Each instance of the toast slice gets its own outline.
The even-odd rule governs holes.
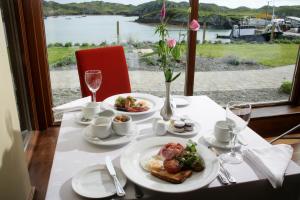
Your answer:
[[[189,177],[192,175],[192,170],[183,170],[177,173],[173,174],[169,173],[164,169],[156,170],[151,170],[151,174],[154,176],[166,181],[176,184],[179,184],[183,182]]]

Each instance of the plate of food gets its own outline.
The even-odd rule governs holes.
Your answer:
[[[172,134],[180,136],[193,136],[197,134],[200,130],[200,124],[192,120],[188,119],[180,118],[182,119],[179,119],[171,120],[167,131]]]
[[[205,146],[183,138],[173,137],[151,137],[132,144],[123,153],[120,158],[121,168],[124,174],[132,181],[136,184],[154,191],[170,193],[179,193],[193,191],[205,186],[212,182],[217,176],[219,169],[219,162],[216,156],[208,149]]]
[[[125,94],[120,94],[112,96],[104,100],[102,106],[106,109],[111,109],[117,112],[122,114],[135,115],[147,114],[152,113],[158,110],[162,107],[164,101],[160,98],[149,94],[139,93],[123,93]]]

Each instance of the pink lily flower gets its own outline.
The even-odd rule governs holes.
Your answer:
[[[190,23],[189,28],[193,31],[198,31],[200,29],[200,25],[197,20],[193,19]]]
[[[165,1],[163,1],[163,3],[160,15],[160,20],[163,21],[165,19],[166,15],[166,8]]]
[[[176,45],[176,40],[174,39],[168,39],[167,42],[167,46],[170,48],[174,48]]]

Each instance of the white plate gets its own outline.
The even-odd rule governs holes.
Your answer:
[[[163,105],[163,100],[160,98],[149,94],[139,93],[123,93],[125,94],[120,94],[109,97],[103,101],[103,102],[102,106],[106,109],[111,109],[117,112],[117,113],[131,115],[140,115],[152,113],[160,109]],[[131,96],[137,99],[137,100],[141,100],[146,101],[149,107],[149,110],[142,112],[126,112],[117,110],[114,106],[115,102],[115,100],[120,96],[121,96],[125,98],[128,96]]]
[[[231,142],[227,143],[220,142],[216,140],[215,135],[214,137],[213,132],[209,133],[211,134],[207,134],[203,136],[204,141],[206,142],[210,145],[214,147],[220,148],[223,149],[231,149],[233,145],[232,144]],[[236,144],[235,148],[240,148],[241,146],[242,145],[238,142],[236,142]]]
[[[84,197],[91,198],[101,198],[110,196],[115,195],[116,191],[112,177],[109,175],[108,171],[104,165],[95,165],[86,168],[77,173],[72,179],[72,187],[75,192],[80,195]],[[115,167],[116,173],[119,180],[122,186],[124,187],[126,183],[126,178],[122,172],[119,168]]]
[[[190,99],[188,97],[184,96],[176,95],[174,95],[172,96],[174,103],[175,101],[176,107],[184,107],[189,105],[190,103]]]
[[[144,170],[140,164],[141,158],[143,158],[147,155],[155,155],[163,145],[172,142],[177,142],[185,145],[188,140],[183,138],[173,137],[152,137],[136,142],[129,146],[121,156],[120,160],[121,168],[126,177],[138,185],[156,191],[170,193],[179,193],[193,191],[205,186],[212,182],[217,176],[219,169],[219,162],[216,156],[209,150],[203,145],[199,144],[197,145],[197,149],[199,153],[204,160],[206,168],[201,172],[193,172],[192,176],[187,179],[181,184],[173,184],[162,180],[158,178],[153,176],[148,172]]]
[[[200,130],[201,129],[200,124],[194,121],[192,121],[194,124],[193,131],[186,131],[181,133],[177,132],[174,131],[171,125],[169,125],[168,130],[167,129],[168,133],[169,133],[180,136],[192,136],[197,134]]]
[[[91,126],[86,127],[83,131],[83,135],[84,139],[93,144],[95,144],[101,146],[113,146],[122,145],[126,144],[130,142],[136,137],[138,133],[137,129],[135,125],[133,125],[132,132],[132,134],[129,134],[125,136],[121,136],[117,135],[111,129],[112,133],[111,136],[107,138],[103,139],[99,139],[101,138],[91,136],[90,131]]]

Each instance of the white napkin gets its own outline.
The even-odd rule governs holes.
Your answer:
[[[270,182],[274,188],[276,188],[282,186],[283,181],[285,172],[288,165],[292,157],[293,151],[292,147],[290,145],[280,144],[278,145],[274,145],[270,147],[257,149],[247,149],[243,151],[243,153],[244,157],[250,161],[250,164],[253,165],[253,168],[266,177]]]
[[[81,98],[70,102],[56,107],[52,108],[53,112],[58,113],[69,112],[73,111],[80,110],[89,102],[91,102],[91,96],[89,96],[87,97]]]

